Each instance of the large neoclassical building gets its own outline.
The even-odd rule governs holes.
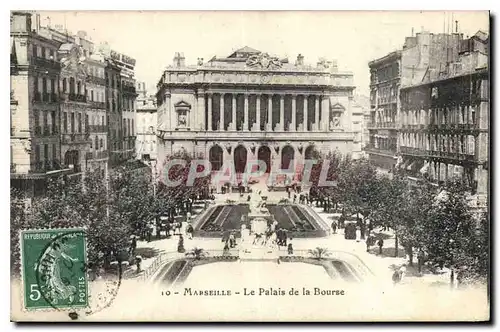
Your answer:
[[[285,59],[281,59],[245,46],[226,57],[213,57],[208,63],[199,58],[196,65],[186,67],[184,55],[176,52],[173,65],[166,68],[157,86],[158,112],[158,162],[181,149],[197,157],[209,158],[213,170],[219,170],[224,161],[234,160],[237,173],[243,171],[247,161],[258,159],[264,161],[270,170],[289,168],[292,159],[298,168],[304,159],[310,158],[314,150],[323,153],[337,150],[343,153],[351,152],[356,139],[352,127],[352,113],[351,108],[354,86],[352,73],[338,71],[335,61],[320,60],[315,67],[304,64],[304,57],[299,54],[294,64]]]

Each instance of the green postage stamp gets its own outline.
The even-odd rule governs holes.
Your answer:
[[[56,229],[28,230],[21,231],[21,239],[20,243],[21,255],[24,307],[28,310],[49,308],[56,309],[69,309],[84,308],[88,306],[89,291],[88,287],[86,241],[85,230],[81,228],[67,229]]]

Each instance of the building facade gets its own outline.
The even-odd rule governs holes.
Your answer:
[[[99,50],[106,58],[107,63],[105,71],[106,79],[106,100],[109,119],[111,124],[108,129],[108,139],[110,146],[110,166],[113,167],[135,158],[135,144],[136,134],[135,123],[136,111],[135,113],[137,95],[135,86],[136,84],[134,71],[136,60],[124,54],[112,50],[108,44],[104,43],[99,46]]]
[[[117,130],[119,155],[122,161],[132,157],[132,153],[122,153],[123,137],[121,132],[123,124],[119,104],[122,97],[121,84],[121,65],[125,66],[122,61],[116,64],[109,53],[107,55],[94,49],[94,44],[82,30],[73,35],[61,26],[41,26],[39,15],[21,11],[16,11],[11,13],[11,167],[11,185],[21,190],[30,197],[43,194],[47,177],[65,174],[72,178],[81,178],[87,170],[99,170],[106,176],[110,143],[108,138],[113,128]],[[129,100],[127,109],[130,119],[135,117],[133,102]],[[114,72],[114,85],[107,86],[107,72]],[[133,76],[133,65],[132,73],[128,72],[128,77]],[[131,128],[133,121],[129,120]]]
[[[367,123],[369,123],[370,109],[370,104],[369,100],[366,96],[360,95],[355,95],[353,99],[352,108],[352,129],[355,136],[354,141],[354,145],[352,153],[353,158],[358,159],[365,156],[364,148],[369,141],[369,137],[368,132]]]
[[[137,91],[138,95],[136,103],[136,122],[137,126],[136,131],[137,135],[136,144],[136,154],[137,158],[146,161],[150,161],[154,162],[157,158],[157,133],[156,128],[158,123],[156,97],[153,95],[148,95],[145,86],[144,82],[138,82],[137,85]]]
[[[48,177],[71,172],[61,158],[61,142],[60,101],[59,87],[61,68],[58,51],[61,43],[38,34],[39,26],[37,20],[32,21],[32,15],[24,12],[11,12],[11,67],[10,71],[11,85],[10,103],[11,117],[11,186],[20,190],[30,197],[36,196],[42,193],[45,187],[45,181]]]
[[[336,150],[346,154],[353,150],[355,136],[352,129],[352,101],[354,86],[352,73],[338,72],[336,63],[322,60],[314,67],[305,64],[303,55],[299,55],[295,63],[289,63],[287,59],[281,59],[245,46],[226,57],[215,57],[205,64],[201,58],[195,66],[186,66],[183,54],[178,52],[174,58],[174,65],[167,68],[158,83],[158,160],[162,161],[171,154],[183,150],[190,154],[209,158],[213,172],[219,170],[224,161],[234,161],[236,173],[243,172],[248,161],[261,159],[267,166],[267,171],[297,167],[306,159],[312,158],[314,151],[325,153]]]
[[[434,34],[426,31],[422,31],[414,36],[406,37],[405,42],[402,49],[390,53],[369,63],[370,75],[370,89],[371,119],[369,129],[369,143],[365,149],[372,163],[386,171],[392,170],[397,162],[399,153],[398,142],[398,134],[400,126],[400,97],[399,92],[401,87],[409,86],[421,83],[428,72],[434,70],[444,70],[447,64],[458,60],[460,46],[463,39],[463,34],[459,33],[448,34],[444,33]]]
[[[424,176],[433,182],[440,183],[454,177],[464,178],[472,189],[472,193],[477,195],[479,207],[485,207],[489,181],[488,173],[489,157],[489,100],[488,37],[481,34],[461,43],[458,61],[449,63],[445,69],[428,71],[421,84],[401,88],[401,129],[399,135],[401,158],[399,167],[415,178]]]
[[[85,157],[86,163],[86,168],[101,171],[103,176],[107,177],[109,157],[108,148],[108,131],[106,105],[106,92],[105,69],[106,65],[105,58],[100,54],[93,54],[86,59],[87,71],[87,95],[89,107],[89,123],[86,131],[90,134],[90,148]]]
[[[386,170],[392,169],[396,163],[397,159],[397,138],[398,122],[399,92],[401,73],[401,51],[396,51],[369,63],[370,73],[370,106],[371,114],[370,123],[368,127],[369,135],[369,143],[365,146],[365,150],[369,156],[370,161],[379,168]]]

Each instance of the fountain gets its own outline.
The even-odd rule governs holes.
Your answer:
[[[270,243],[266,243],[266,240],[268,240],[269,230],[275,227],[277,223],[266,207],[265,196],[263,198],[258,192],[253,193],[249,202],[249,211],[247,219],[250,226],[250,230],[247,229],[245,224],[242,224],[241,234],[242,238],[242,242],[240,252],[240,259],[277,259],[278,255],[277,251],[270,247]]]

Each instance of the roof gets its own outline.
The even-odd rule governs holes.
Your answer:
[[[253,54],[257,54],[262,52],[247,46],[243,46],[245,47],[239,49],[235,51],[230,55],[228,56],[229,58],[236,57],[237,52],[238,53]]]
[[[481,40],[484,41],[488,40],[489,37],[487,33],[481,30],[480,30],[473,36],[476,37]]]

